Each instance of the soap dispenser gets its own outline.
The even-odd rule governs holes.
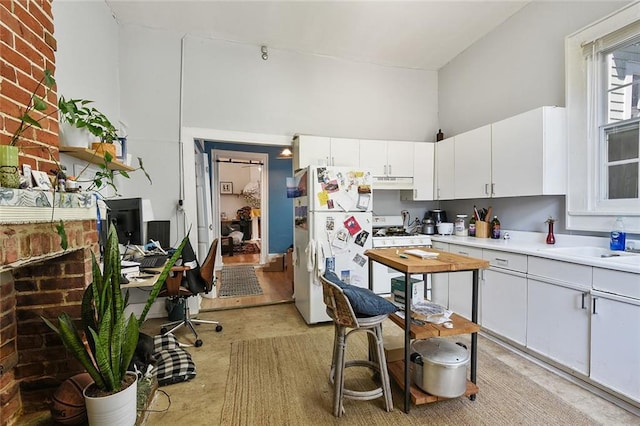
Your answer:
[[[612,230],[610,234],[610,250],[615,251],[624,251],[626,246],[626,234],[624,224],[622,218],[618,216],[615,222]]]

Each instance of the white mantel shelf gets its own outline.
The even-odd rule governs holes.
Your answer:
[[[0,224],[17,224],[47,222],[54,221],[97,220],[96,198],[93,193],[87,192],[70,193],[62,192],[51,192],[33,189],[22,189],[0,188]]]

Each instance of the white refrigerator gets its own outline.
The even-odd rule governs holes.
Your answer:
[[[372,247],[372,194],[371,189],[372,175],[369,171],[346,167],[310,166],[296,172],[286,188],[294,199],[294,251],[295,255],[294,270],[294,295],[296,307],[308,324],[330,321],[323,301],[322,286],[318,276],[331,269],[344,281],[368,289],[368,259],[363,253]]]

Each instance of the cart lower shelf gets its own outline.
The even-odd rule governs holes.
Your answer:
[[[413,384],[410,384],[410,393],[412,402],[416,405],[420,405],[450,399],[452,398],[441,397],[432,395],[425,392]],[[388,370],[390,375],[398,384],[404,392],[404,361],[401,360],[388,363]],[[467,380],[466,390],[463,396],[467,396],[476,395],[479,390],[478,386],[471,381]]]

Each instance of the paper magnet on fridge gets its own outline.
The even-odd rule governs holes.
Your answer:
[[[344,224],[352,237],[363,229],[361,227],[354,216],[350,216],[349,218],[344,221]]]

